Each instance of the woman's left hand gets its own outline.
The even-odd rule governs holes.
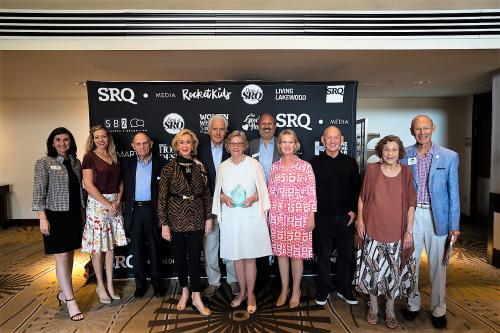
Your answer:
[[[117,201],[118,200],[112,202],[110,207],[109,209],[110,213],[113,213],[111,214],[116,215],[118,211],[120,203],[121,202]]]
[[[314,229],[315,228],[314,213],[310,214],[309,214],[306,226],[306,231],[308,232],[312,232]]]
[[[205,235],[208,235],[210,232],[212,228],[213,222],[213,220],[211,219],[207,219],[205,223]]]
[[[406,231],[404,236],[403,243],[403,248],[405,249],[411,247],[413,244],[413,235],[411,233],[407,232]]]

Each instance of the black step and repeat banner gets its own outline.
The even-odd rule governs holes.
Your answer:
[[[154,142],[153,152],[169,160],[175,156],[171,146],[171,142],[176,133],[183,128],[189,128],[197,134],[201,144],[208,144],[208,119],[215,114],[223,114],[229,120],[229,132],[236,129],[246,131],[248,141],[258,137],[258,118],[263,113],[269,113],[275,116],[278,134],[281,129],[290,128],[296,132],[301,144],[300,158],[308,160],[323,150],[320,140],[323,131],[327,126],[334,125],[341,129],[345,140],[342,151],[354,157],[356,147],[355,132],[357,81],[305,82],[221,81],[211,82],[113,82],[87,81],[90,125],[104,124],[113,134],[119,157],[135,156],[130,144],[133,133],[140,130],[148,131]],[[116,250],[116,277],[129,275],[131,265],[130,256],[126,247]],[[170,254],[168,242],[164,242],[162,252],[164,256],[163,261],[164,276],[173,276],[173,259]],[[305,264],[305,274],[312,273],[314,268],[311,262]]]

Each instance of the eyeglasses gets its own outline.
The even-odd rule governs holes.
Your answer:
[[[228,145],[233,147],[237,146],[241,146],[245,144],[243,143],[228,143]]]

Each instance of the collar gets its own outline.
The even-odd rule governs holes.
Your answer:
[[[152,153],[150,152],[148,156],[143,160],[141,160],[137,155],[137,162],[142,164],[142,165],[146,166],[151,162],[152,158]]]
[[[271,140],[267,145],[271,144],[274,145],[275,141],[275,136],[273,136]],[[259,139],[260,139],[260,144],[262,144],[266,145],[263,140],[261,136]]]
[[[59,155],[56,158],[57,162],[61,164],[63,164],[63,163],[65,159],[63,156]],[[70,159],[72,166],[74,162],[74,159],[72,155],[69,155],[69,161]]]
[[[222,149],[223,147],[223,143],[222,143],[218,146],[215,145],[213,141],[210,141],[211,145],[211,149],[213,150],[214,149]]]

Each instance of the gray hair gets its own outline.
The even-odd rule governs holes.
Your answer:
[[[213,121],[218,120],[223,120],[224,122],[225,130],[227,130],[228,126],[228,121],[226,117],[221,114],[215,114],[209,119],[208,124],[208,128],[209,130],[212,129],[212,125]]]
[[[227,152],[231,152],[229,150],[229,144],[233,138],[238,136],[242,138],[244,145],[244,151],[246,151],[248,147],[248,142],[246,138],[246,136],[244,132],[239,130],[234,130],[226,137],[225,142],[225,148]]]

